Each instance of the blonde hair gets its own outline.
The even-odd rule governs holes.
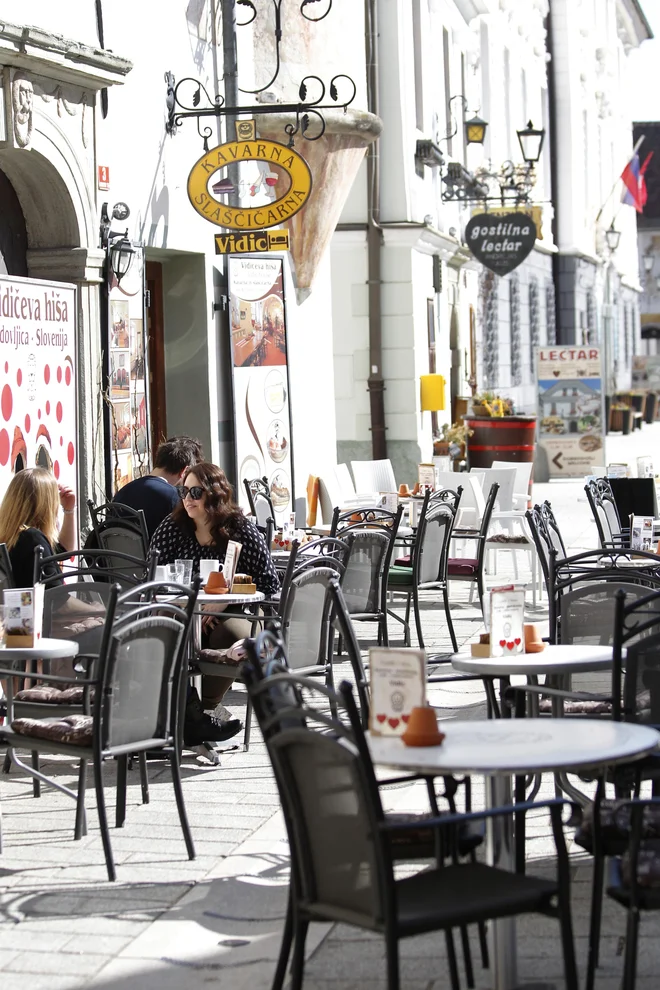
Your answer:
[[[53,474],[43,468],[37,467],[22,470],[13,476],[0,506],[0,541],[6,544],[9,551],[15,545],[22,531],[32,527],[41,531],[52,546],[56,543],[58,532],[57,527],[59,504],[59,494],[57,482]]]

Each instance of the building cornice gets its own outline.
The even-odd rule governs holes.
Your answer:
[[[14,66],[49,77],[96,89],[100,89],[115,84],[121,84],[132,68],[132,62],[102,49],[98,49],[33,26],[22,26],[0,20],[0,63]]]

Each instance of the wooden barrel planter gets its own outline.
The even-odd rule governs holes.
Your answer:
[[[468,440],[468,463],[470,468],[487,468],[492,466],[493,460],[502,460],[514,462],[527,462],[535,460],[536,416],[514,416],[486,417],[472,416],[464,417],[466,424],[473,433]]]

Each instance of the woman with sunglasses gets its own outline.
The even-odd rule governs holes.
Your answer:
[[[232,489],[222,469],[208,462],[200,462],[187,470],[182,477],[182,484],[176,487],[181,501],[156,529],[149,547],[159,551],[159,564],[173,563],[178,559],[194,560],[193,569],[199,569],[200,559],[215,559],[224,562],[228,539],[242,544],[239,562],[241,571],[251,574],[258,590],[269,596],[279,590],[279,580],[268,547],[255,525],[245,517],[232,498]],[[214,649],[223,649],[250,635],[250,621],[239,619],[222,620],[210,614],[203,622],[204,645]],[[232,681],[221,677],[203,677],[203,703],[204,710],[218,709],[220,718],[224,715],[221,702]]]

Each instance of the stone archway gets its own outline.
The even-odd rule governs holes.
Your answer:
[[[27,247],[28,243],[25,219],[20,203],[13,187],[5,173],[0,169],[0,274],[20,276],[27,276]]]

